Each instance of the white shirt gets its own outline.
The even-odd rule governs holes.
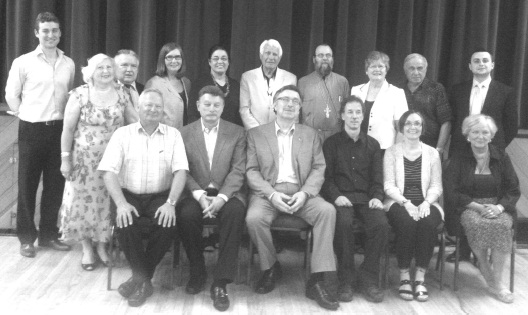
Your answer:
[[[481,83],[474,79],[473,80],[472,88],[470,98],[470,109],[469,114],[480,114],[482,110],[487,93],[489,89],[489,86],[491,82],[491,77],[489,77]]]
[[[298,180],[293,168],[292,153],[292,148],[293,136],[295,128],[295,124],[285,133],[283,133],[277,123],[275,121],[275,126],[279,149],[279,166],[278,175],[276,183],[289,183],[298,184]]]
[[[19,57],[14,60],[6,83],[5,94],[6,101],[12,111],[19,111],[18,117],[22,120],[29,122],[40,122],[54,120],[62,120],[64,117],[64,109],[69,97],[69,92],[72,88],[75,74],[75,64],[69,57],[65,56],[61,50],[57,49],[58,57],[53,67],[48,61],[39,44],[35,50]]]
[[[98,167],[98,171],[109,171],[118,175],[121,187],[135,194],[149,194],[162,192],[171,189],[173,173],[179,170],[188,170],[188,163],[184,144],[180,132],[175,128],[162,124],[150,135],[144,130],[140,122],[119,128],[115,131],[106,149],[103,157]]]
[[[203,122],[203,119],[201,119],[202,130],[206,147],[210,170],[212,166],[213,157],[218,135],[219,123],[214,127],[210,129],[206,128]],[[199,201],[200,197],[205,193],[205,190],[195,190],[192,192],[194,200]],[[223,194],[218,194],[218,196],[222,198],[226,203],[228,200],[227,196]],[[207,187],[219,189],[212,184],[211,182]]]

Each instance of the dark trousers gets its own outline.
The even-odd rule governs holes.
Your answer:
[[[338,268],[338,279],[342,282],[351,282],[355,271],[354,262],[354,249],[355,243],[354,232],[354,221],[357,217],[363,224],[365,232],[365,255],[364,260],[360,268],[366,280],[375,282],[380,269],[380,258],[384,251],[387,244],[390,227],[384,210],[379,210],[369,209],[368,204],[354,204],[353,207],[340,207],[336,206],[336,224],[334,240],[334,250],[337,256]]]
[[[34,222],[37,190],[42,174],[43,186],[40,208],[40,219],[38,236],[40,240],[44,241],[56,239],[58,235],[57,219],[62,200],[65,181],[60,172],[61,159],[60,155],[61,149],[60,145],[63,125],[62,121],[55,121],[56,125],[47,125],[43,123],[30,123],[20,119],[18,132],[19,150],[18,186],[17,221],[17,233],[19,240],[22,244],[31,244],[37,239],[37,232]]]
[[[435,245],[437,241],[437,227],[442,221],[441,215],[438,209],[432,205],[430,208],[430,214],[426,217],[416,221],[411,217],[405,208],[396,203],[391,206],[387,215],[390,223],[396,231],[396,251],[399,269],[409,269],[412,258],[414,257],[416,266],[427,269],[433,254]]]
[[[168,197],[169,191],[153,194],[134,194],[128,191],[123,190],[124,195],[128,203],[135,207],[140,216],[138,217],[133,216],[133,223],[124,228],[117,228],[118,238],[126,257],[130,264],[134,279],[142,281],[152,278],[156,267],[172,244],[176,233],[176,226],[168,227],[163,227],[158,224],[158,219],[154,217],[155,213],[159,207],[165,203]],[[147,241],[146,248],[143,243],[144,238]]]
[[[238,251],[244,226],[244,222],[246,213],[246,208],[242,202],[237,198],[232,198],[228,200],[217,214],[217,219],[205,218],[204,220],[201,206],[194,198],[186,198],[181,203],[178,209],[177,219],[180,236],[190,262],[190,274],[191,278],[198,278],[206,276],[202,236],[203,224],[218,224],[219,232],[219,253],[218,260],[213,272],[214,281],[222,279],[232,282],[235,276],[238,256]]]

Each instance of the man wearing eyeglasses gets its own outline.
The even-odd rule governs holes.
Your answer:
[[[313,60],[315,70],[310,74],[300,79],[298,85],[303,100],[303,104],[299,121],[317,130],[323,142],[330,136],[340,131],[342,126],[339,113],[340,109],[340,102],[350,93],[350,87],[347,79],[333,71],[333,52],[330,46],[326,44],[320,44],[315,50]]]
[[[125,85],[128,89],[131,95],[132,101],[136,110],[139,110],[139,106],[138,102],[139,96],[142,92],[144,88],[144,85],[136,81],[138,73],[139,59],[137,55],[133,50],[123,49],[118,51],[114,59],[117,65],[116,76],[119,82]]]
[[[335,311],[339,306],[338,300],[327,293],[324,283],[324,272],[336,271],[336,264],[332,245],[334,234],[336,213],[334,207],[318,195],[324,180],[325,163],[320,138],[315,130],[311,127],[295,123],[301,106],[301,97],[298,88],[290,84],[276,91],[273,104],[276,117],[273,122],[248,130],[248,142],[246,170],[247,181],[251,191],[246,221],[251,239],[258,249],[261,269],[263,273],[255,288],[256,292],[262,294],[270,292],[274,289],[276,280],[280,278],[282,273],[270,232],[270,225],[279,213],[301,217],[313,227],[314,242],[311,260],[311,275],[306,288],[306,296],[317,301],[318,305]]]
[[[298,82],[295,75],[278,67],[283,52],[280,43],[274,39],[264,40],[260,47],[260,57],[262,64],[260,67],[243,73],[241,80],[240,95],[240,113],[245,129],[248,130],[257,126],[266,124],[275,120],[275,114],[273,108],[273,96],[278,89],[286,85],[294,85]]]

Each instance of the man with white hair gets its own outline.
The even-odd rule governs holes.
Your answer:
[[[240,97],[240,113],[244,126],[246,130],[274,121],[275,115],[273,108],[273,96],[278,89],[286,85],[296,85],[297,79],[295,75],[278,67],[283,51],[279,42],[273,39],[263,41],[260,47],[260,57],[262,64],[260,67],[243,73],[241,80]]]

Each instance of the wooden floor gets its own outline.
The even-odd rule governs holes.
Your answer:
[[[64,253],[45,249],[38,249],[37,257],[33,259],[23,257],[18,254],[19,244],[15,237],[0,236],[0,250],[3,254],[0,260],[0,314],[191,314],[217,313],[213,307],[207,289],[195,296],[185,294],[183,285],[171,291],[161,287],[167,282],[170,260],[167,256],[158,268],[153,280],[154,293],[141,308],[130,308],[114,288],[129,277],[130,272],[127,265],[115,268],[113,291],[106,291],[106,269],[99,268],[92,272],[86,272],[80,268],[81,248],[77,244],[71,252]],[[453,264],[446,264],[444,291],[440,291],[436,273],[431,269],[427,279],[431,300],[425,303],[403,301],[398,298],[396,288],[398,279],[395,257],[391,257],[390,281],[384,302],[377,304],[369,303],[358,293],[351,303],[342,303],[338,312],[326,312],[314,302],[304,297],[304,285],[301,252],[287,249],[278,256],[283,266],[284,276],[273,292],[265,295],[257,295],[246,284],[228,285],[228,291],[232,305],[226,313],[241,314],[348,314],[527,314],[528,304],[528,249],[518,249],[516,262],[515,301],[512,305],[503,304],[487,294],[484,281],[475,267],[468,263],[461,263],[459,292],[452,291]],[[210,272],[215,254],[206,254],[207,265]],[[183,278],[180,284],[186,283],[188,275],[188,266],[184,266]],[[241,255],[244,262],[242,270],[246,268],[247,252],[245,247]],[[363,258],[357,255],[357,264]],[[431,266],[437,260],[434,256]]]

